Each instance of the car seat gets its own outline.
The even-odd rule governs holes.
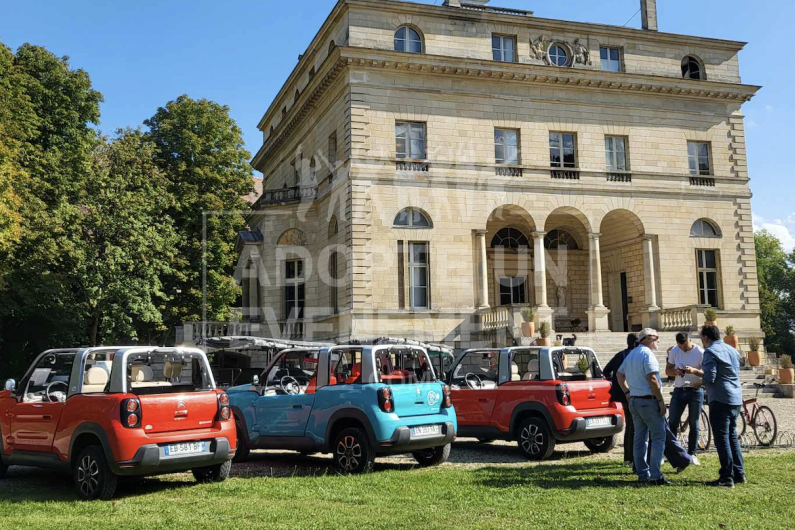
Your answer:
[[[84,394],[93,393],[99,393],[104,392],[106,386],[109,378],[108,373],[103,367],[97,367],[92,367],[86,372],[81,392]]]
[[[345,380],[345,384],[351,384],[355,383],[360,379],[362,374],[361,370],[361,363],[356,363],[352,365],[351,370],[350,376]]]
[[[527,371],[524,375],[522,379],[525,380],[536,380],[540,378],[539,371],[539,363],[538,359],[531,359],[528,363],[527,367]]]
[[[518,365],[514,362],[512,362],[511,365],[511,381],[517,381],[521,380],[521,377],[519,373],[519,369]]]

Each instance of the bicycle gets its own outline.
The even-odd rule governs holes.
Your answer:
[[[742,428],[738,434],[740,438],[744,435],[747,427],[750,424],[757,440],[761,446],[768,447],[773,444],[777,436],[777,421],[773,412],[769,407],[758,404],[758,398],[759,390],[766,385],[755,383],[756,393],[755,397],[747,400],[743,400],[742,411],[739,416],[742,418]],[[747,410],[749,405],[753,405],[751,411]]]
[[[699,433],[697,447],[699,451],[707,451],[710,447],[712,435],[708,415],[702,406],[699,419]],[[677,440],[687,449],[689,441],[689,424],[688,420],[689,416],[689,411],[686,407],[680,420],[677,432]],[[666,409],[671,409],[669,404]]]

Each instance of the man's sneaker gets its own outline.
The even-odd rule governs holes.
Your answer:
[[[663,476],[663,477],[654,480],[650,480],[649,483],[650,486],[657,486],[670,485],[671,481],[667,479]]]
[[[721,487],[734,488],[734,482],[730,479],[721,479],[705,483],[708,486]]]
[[[734,484],[740,484],[748,482],[747,481],[747,477],[746,479],[745,475],[741,475],[743,476],[735,476],[733,480]]]
[[[691,455],[691,464],[696,466],[700,466],[701,465],[700,461],[696,455]],[[735,482],[737,482],[736,479]]]

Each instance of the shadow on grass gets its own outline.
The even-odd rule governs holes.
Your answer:
[[[247,462],[235,463],[232,467],[231,476],[245,478],[265,476],[276,478],[282,478],[302,476],[334,475],[339,474],[330,455],[325,455],[320,453],[304,454],[288,451],[262,450],[258,451],[252,451]],[[405,470],[417,467],[417,463],[410,457],[399,463],[376,461],[373,472],[392,470]]]
[[[512,463],[519,464],[532,462],[519,449],[517,443],[499,443],[479,442],[474,439],[464,438],[455,441],[448,461],[452,463],[471,464],[508,464]],[[547,461],[560,462],[575,458],[579,458],[594,455],[590,450],[570,450],[566,444],[560,444]]]

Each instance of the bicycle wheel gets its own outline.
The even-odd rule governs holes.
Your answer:
[[[707,413],[702,409],[700,414],[699,423],[699,429],[698,448],[702,451],[706,451],[709,449],[711,442],[711,425],[710,425]]]
[[[768,447],[774,443],[777,435],[777,422],[775,416],[770,408],[766,406],[760,406],[755,413],[752,422],[754,433],[760,445]]]
[[[741,427],[738,431],[738,438],[742,438],[745,434],[747,426],[747,420],[746,416],[745,407],[743,407],[743,410],[739,413],[738,417],[741,421]]]

